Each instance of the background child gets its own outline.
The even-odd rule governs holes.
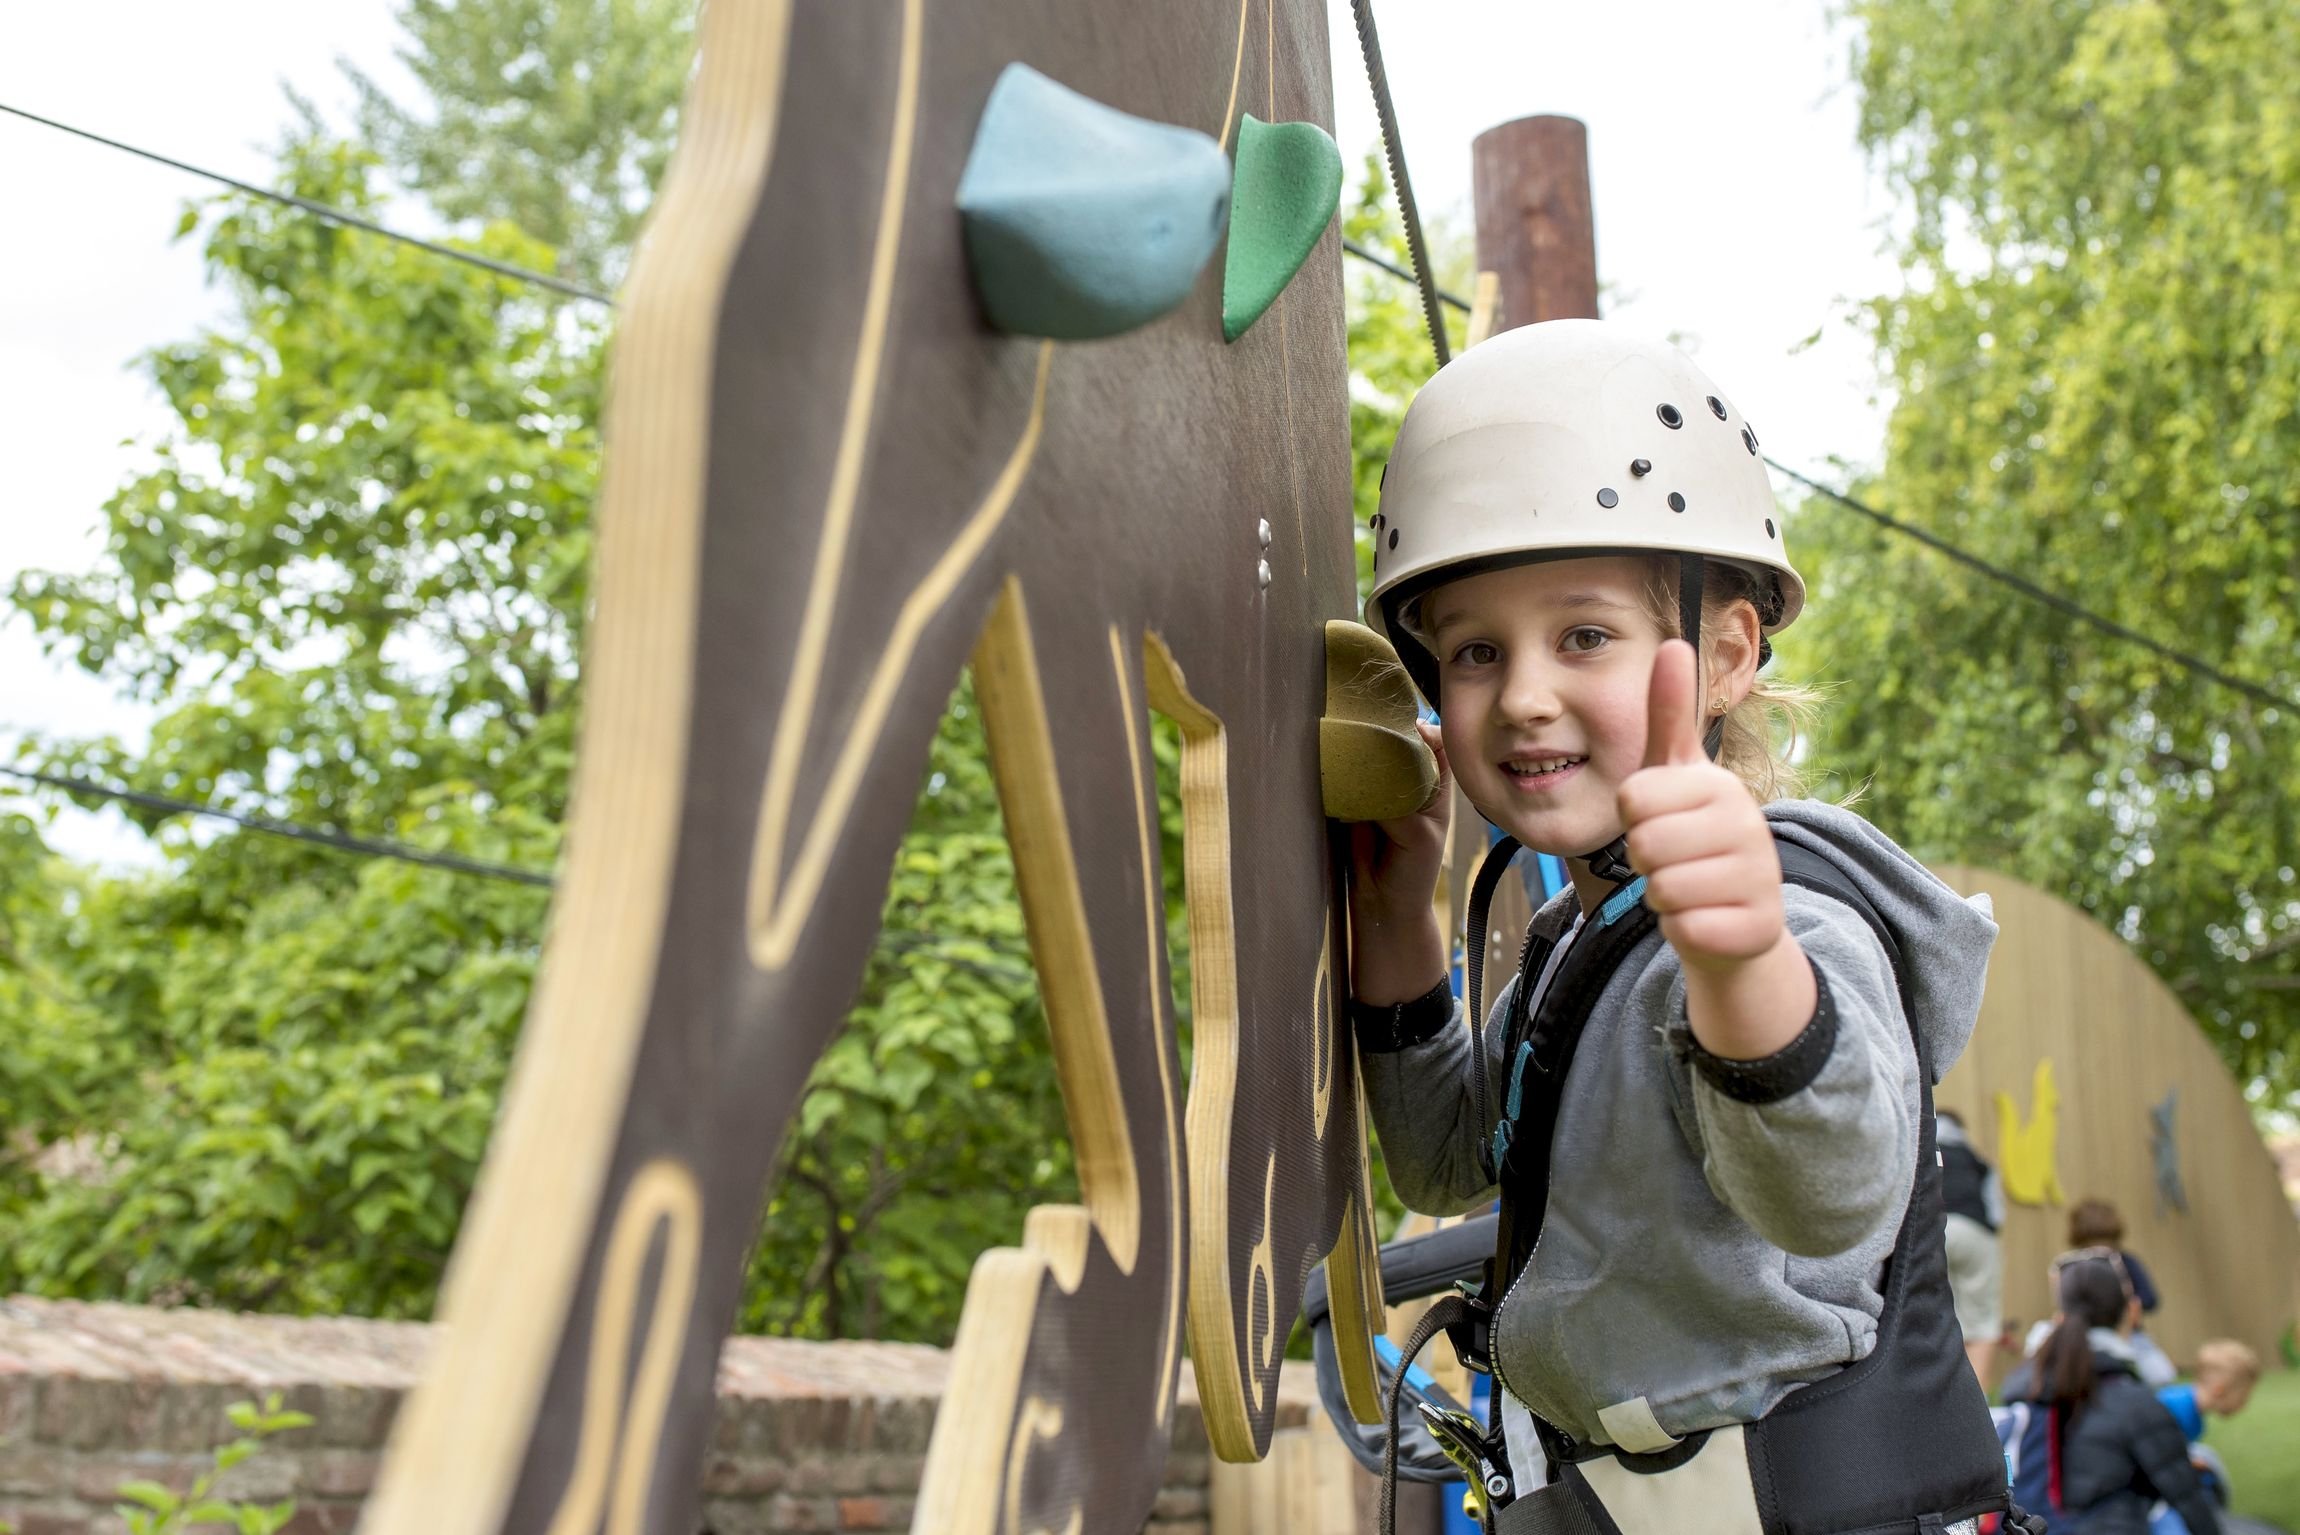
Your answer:
[[[2118,1252],[2137,1311],[2126,1345],[2142,1381],[2153,1387],[2169,1387],[2178,1377],[2178,1368],[2146,1331],[2145,1316],[2156,1311],[2161,1299],[2149,1271],[2136,1254],[2123,1247],[2124,1225],[2116,1206],[2105,1199],[2089,1198],[2080,1201],[2069,1211],[2068,1228],[2070,1251],[2100,1248]],[[2051,1324],[2040,1320],[2031,1330],[2024,1342],[2024,1353],[2034,1353],[2042,1344]]]
[[[2002,1312],[2002,1245],[2000,1233],[2005,1211],[2002,1184],[1994,1168],[1971,1146],[1959,1115],[1945,1108],[1938,1110],[1938,1139],[1943,1172],[1944,1238],[1952,1294],[1967,1356],[1984,1391],[1992,1390],[1996,1355],[2004,1327]]]
[[[2151,1506],[2162,1498],[2185,1523],[2190,1535],[2221,1535],[2221,1524],[2172,1414],[2139,1378],[2128,1341],[2135,1312],[2130,1282],[2113,1250],[2089,1249],[2056,1259],[2052,1277],[2059,1308],[2044,1344],[2008,1377],[2003,1394],[2013,1411],[2008,1427],[2015,1494],[2055,1532],[2082,1531],[2084,1535],[2141,1535],[2150,1528]]]
[[[2210,1416],[2231,1417],[2244,1410],[2262,1369],[2257,1354],[2238,1340],[2209,1340],[2199,1348],[2194,1381],[2160,1388],[2157,1394],[2187,1438],[2189,1455],[2217,1509],[2225,1509],[2230,1495],[2226,1469],[2216,1453],[2202,1442]],[[2177,1513],[2168,1508],[2159,1510],[2151,1525],[2151,1535],[2184,1535],[2188,1527]]]

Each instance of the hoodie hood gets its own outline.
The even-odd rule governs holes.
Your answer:
[[[1960,1057],[1974,1030],[1985,985],[1988,958],[1998,931],[1987,894],[1963,897],[1858,815],[1839,807],[1812,800],[1788,800],[1767,805],[1764,812],[1777,837],[1828,859],[1862,894],[1891,929],[1903,956],[1916,1029],[1925,1040],[1936,1085]]]

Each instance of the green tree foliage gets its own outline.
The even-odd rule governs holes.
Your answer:
[[[598,334],[529,289],[257,202],[229,199],[194,215],[214,277],[235,302],[233,324],[149,357],[176,426],[104,510],[104,556],[89,575],[20,577],[11,595],[51,645],[160,710],[149,748],[132,760],[113,742],[47,742],[46,763],[175,795],[547,871],[555,855],[569,760],[596,455]],[[0,987],[24,1007],[0,1076],[0,1115],[13,1135],[0,1282],[56,1293],[394,1315],[427,1309],[483,1144],[529,986],[546,904],[541,889],[338,854],[249,833],[211,837],[138,811],[171,853],[165,873],[110,881],[41,865],[36,837],[14,822]],[[289,152],[285,178],[303,196],[368,208],[366,157],[313,144]],[[501,259],[548,264],[549,252],[502,225],[482,242]]]
[[[570,275],[605,286],[615,284],[668,159],[693,48],[694,0],[408,0],[399,14],[410,40],[399,56],[427,93],[427,109],[404,107],[367,76],[346,67],[361,92],[361,133],[439,213],[451,219],[508,220],[558,251]]]
[[[2283,0],[2090,0],[1993,6],[1974,0],[1857,0],[1861,134],[1908,205],[1899,247],[1907,287],[1867,307],[1895,404],[1884,471],[1868,489],[1884,506],[2040,583],[2288,696],[2300,690],[2294,615],[2300,605],[2300,257],[2290,235],[2300,183],[2300,73],[2300,12]],[[1870,785],[1865,810],[1922,856],[2003,868],[2078,902],[2125,936],[2206,1024],[2234,1068],[2285,1101],[2300,1087],[2300,890],[2295,887],[2300,719],[2210,684],[1816,501],[1798,520],[1799,554],[1820,599],[1785,647],[1791,668],[1843,679],[1817,742],[1820,760]]]

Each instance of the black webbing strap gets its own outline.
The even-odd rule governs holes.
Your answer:
[[[1493,1535],[1621,1535],[1618,1527],[1600,1508],[1592,1510],[1594,1499],[1577,1473],[1566,1469],[1563,1480],[1535,1489],[1501,1509],[1492,1524]]]
[[[1482,996],[1488,916],[1493,895],[1511,867],[1521,844],[1504,834],[1491,846],[1476,875],[1470,890],[1465,935],[1465,977],[1464,1010],[1471,1029],[1473,1091],[1477,1107],[1479,1133],[1477,1144],[1480,1169],[1490,1181],[1499,1171],[1491,1165],[1488,1091]]]
[[[1395,1523],[1400,1410],[1408,1373],[1419,1354],[1436,1335],[1469,1316],[1468,1302],[1458,1293],[1438,1297],[1419,1319],[1402,1348],[1387,1405],[1387,1434],[1383,1468],[1380,1510],[1380,1535],[1395,1535]]]
[[[1706,562],[1701,556],[1688,554],[1679,558],[1679,604],[1680,634],[1699,655],[1705,580]]]
[[[1527,1014],[1532,980],[1523,980],[1504,1048],[1505,1096],[1515,1084],[1520,1043],[1532,1045],[1531,1057],[1507,1149],[1508,1167],[1494,1171],[1500,1190],[1496,1306],[1513,1281],[1543,1222],[1547,1201],[1551,1146],[1566,1076],[1593,1010],[1624,956],[1658,926],[1658,917],[1638,898],[1608,921],[1604,909],[1587,920],[1550,980],[1537,1014]],[[1625,887],[1607,902],[1623,899],[1630,887]]]

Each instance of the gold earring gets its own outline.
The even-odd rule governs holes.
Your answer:
[[[1711,713],[1721,715],[1727,712],[1727,701],[1721,697],[1712,701],[1711,708]]]

